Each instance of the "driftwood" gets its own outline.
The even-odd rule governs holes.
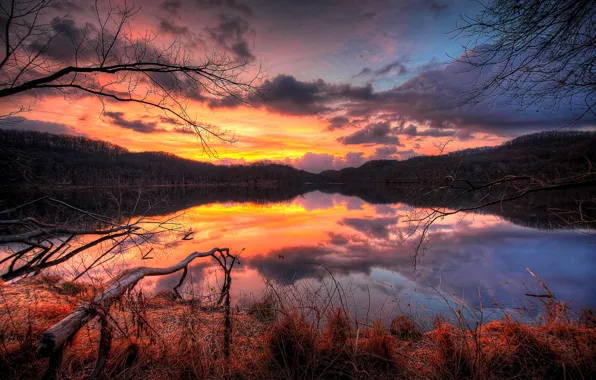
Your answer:
[[[555,295],[550,290],[540,278],[536,275],[528,268],[525,269],[529,272],[530,276],[531,275],[535,278],[546,292],[546,294],[536,294],[526,293],[526,297],[527,296],[538,298],[545,298],[556,299]]]
[[[97,315],[106,316],[112,304],[121,298],[125,292],[135,286],[143,277],[167,275],[184,269],[186,274],[188,265],[194,260],[201,257],[214,257],[226,272],[226,281],[222,290],[222,296],[229,296],[229,273],[236,258],[229,254],[229,248],[215,248],[206,252],[194,252],[180,262],[170,267],[162,268],[139,267],[125,271],[107,285],[106,289],[96,296],[89,302],[78,307],[63,319],[43,333],[38,348],[38,355],[44,357],[50,357],[50,366],[45,378],[57,378],[57,373],[59,369],[63,350],[66,344],[70,342],[82,327]],[[108,352],[100,352],[98,365],[100,370]],[[227,258],[232,259],[229,264]]]

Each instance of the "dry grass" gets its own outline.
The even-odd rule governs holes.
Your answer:
[[[389,328],[378,321],[366,326],[358,324],[340,307],[327,308],[318,320],[302,313],[298,309],[284,313],[277,308],[280,298],[269,295],[245,311],[234,312],[232,322],[232,351],[229,360],[223,357],[223,314],[216,310],[207,310],[192,302],[182,302],[164,293],[149,299],[140,292],[132,292],[111,312],[109,321],[115,335],[109,357],[100,378],[120,379],[269,378],[315,378],[358,379],[362,378],[463,379],[550,378],[587,379],[596,377],[596,331],[590,311],[577,319],[569,318],[564,305],[550,304],[539,323],[529,325],[509,318],[482,324],[473,329],[454,325],[444,320],[437,320],[432,331],[423,334],[412,319],[402,316],[395,317]],[[40,378],[47,367],[47,359],[35,359],[35,346],[42,332],[65,316],[75,307],[89,297],[90,291],[83,286],[75,292],[66,292],[62,280],[50,276],[9,285],[0,284],[0,379]],[[70,379],[86,379],[95,366],[99,337],[99,323],[94,321],[81,330],[65,353],[61,376]]]
[[[390,333],[394,336],[401,340],[408,341],[416,341],[422,338],[422,333],[412,318],[405,316],[398,316],[391,321],[390,328]]]

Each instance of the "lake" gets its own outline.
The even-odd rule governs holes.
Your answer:
[[[596,282],[593,277],[596,266],[596,237],[591,230],[567,230],[545,227],[546,223],[535,212],[523,219],[515,206],[511,214],[502,210],[481,214],[456,214],[438,221],[431,226],[427,245],[415,269],[411,260],[419,241],[417,233],[406,239],[412,228],[408,220],[426,208],[386,200],[382,203],[334,192],[316,190],[286,197],[263,194],[250,202],[251,196],[226,194],[215,196],[207,190],[198,197],[187,194],[176,196],[168,207],[150,216],[148,220],[170,220],[193,232],[193,240],[177,241],[166,246],[153,245],[153,251],[130,249],[114,253],[111,260],[91,271],[92,275],[108,272],[113,274],[127,267],[141,265],[165,267],[176,263],[194,251],[207,251],[214,247],[229,247],[232,253],[240,253],[240,263],[233,271],[232,298],[237,305],[246,306],[262,296],[265,278],[281,285],[316,286],[329,270],[350,297],[352,307],[357,314],[373,312],[380,318],[402,311],[433,315],[446,310],[440,294],[447,295],[470,307],[479,307],[481,298],[484,307],[495,307],[493,300],[506,309],[520,308],[540,300],[525,296],[525,293],[544,294],[537,281],[526,271],[528,267],[544,281],[560,300],[569,300],[574,309],[596,306]],[[217,284],[222,278],[210,259],[199,259],[192,264],[189,273],[184,291],[200,293]],[[141,285],[146,293],[174,287],[180,278],[178,274],[146,280]],[[55,271],[74,273],[81,270],[93,257],[75,259],[62,268],[50,268],[48,273]]]

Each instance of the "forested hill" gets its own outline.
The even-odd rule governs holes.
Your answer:
[[[172,154],[161,152],[131,152],[124,148],[111,143],[78,136],[60,135],[31,131],[9,130],[0,130],[0,171],[3,185],[20,184],[80,186],[99,185],[125,185],[220,184],[241,183],[252,186],[269,181],[277,181],[293,185],[318,178],[315,174],[295,169],[291,166],[272,163],[258,163],[250,165],[221,166],[209,163],[184,159]]]
[[[462,150],[439,156],[421,156],[402,161],[388,160],[370,161],[357,168],[347,168],[337,171],[326,171],[319,174],[332,181],[349,183],[358,182],[390,182],[428,180],[440,179],[450,175],[474,181],[488,181],[508,175],[528,175],[540,178],[551,179],[582,173],[590,169],[590,162],[596,166],[596,133],[581,131],[553,131],[526,135],[516,138],[496,147],[484,147]]]
[[[546,132],[522,136],[495,147],[484,147],[463,150],[439,156],[419,156],[404,161],[386,160],[370,161],[357,168],[348,168],[337,171],[326,171],[317,175],[285,165],[272,163],[226,166],[184,159],[169,153],[159,152],[144,152],[136,153],[111,143],[78,136],[60,135],[38,132],[0,129],[0,171],[3,185],[21,184],[80,186],[129,184],[142,185],[202,184],[242,184],[254,186],[274,181],[292,186],[306,182],[342,182],[346,183],[418,181],[436,180],[455,173],[458,177],[476,181],[484,181],[508,175],[529,175],[547,178],[556,178],[589,170],[589,162],[596,163],[596,133],[579,131],[569,132]]]

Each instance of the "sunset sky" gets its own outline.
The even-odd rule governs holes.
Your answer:
[[[447,150],[497,144],[521,134],[561,127],[572,114],[563,107],[555,113],[541,109],[518,110],[495,102],[457,108],[457,100],[471,85],[476,75],[451,58],[461,55],[468,40],[455,38],[453,32],[462,14],[475,15],[480,4],[466,0],[295,1],[215,0],[148,0],[136,3],[142,7],[130,24],[134,33],[159,33],[156,43],[165,44],[177,38],[197,57],[217,51],[249,62],[248,73],[263,72],[259,84],[267,85],[266,99],[253,101],[250,106],[192,100],[188,110],[201,121],[235,133],[237,141],[232,145],[214,144],[219,160],[203,155],[195,135],[175,131],[164,121],[159,112],[130,104],[106,103],[102,113],[102,103],[95,97],[82,96],[68,100],[58,94],[41,96],[35,102],[25,97],[24,104],[32,109],[10,118],[18,128],[83,135],[112,142],[134,151],[162,150],[187,158],[224,163],[237,163],[270,160],[284,162],[312,172],[359,165],[370,159],[405,159],[416,155],[437,153],[436,144],[455,136]],[[93,16],[92,1],[59,1],[54,10],[68,16],[60,21],[72,34]],[[591,126],[595,123],[587,119],[583,126]]]

